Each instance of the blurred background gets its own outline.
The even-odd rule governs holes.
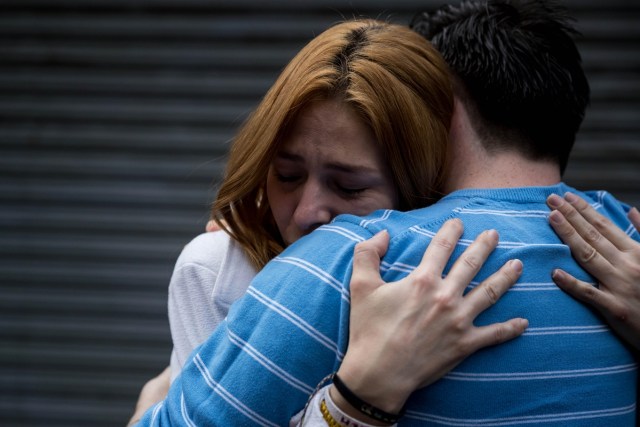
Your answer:
[[[168,365],[171,346],[166,311],[167,288],[174,262],[185,243],[203,230],[232,135],[287,62],[310,39],[332,23],[354,16],[379,17],[406,24],[414,12],[443,4],[433,0],[220,1],[190,0],[1,0],[0,5],[0,426],[117,426],[126,424],[143,383]],[[592,101],[566,174],[566,182],[580,188],[605,188],[632,205],[640,206],[640,2],[621,0],[565,0],[584,36],[578,42],[592,87]]]

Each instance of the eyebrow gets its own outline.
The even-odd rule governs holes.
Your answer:
[[[340,172],[349,173],[365,173],[375,174],[383,172],[375,168],[361,165],[357,165],[339,162],[333,162],[327,163],[326,167],[329,169]],[[297,162],[304,162],[304,157],[285,151],[279,151],[276,155],[276,159],[280,159],[292,161]]]

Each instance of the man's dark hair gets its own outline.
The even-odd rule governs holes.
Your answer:
[[[434,12],[421,13],[412,18],[411,27],[433,43],[449,65],[454,75],[454,89],[469,111],[474,128],[488,151],[515,149],[532,160],[555,159],[563,172],[589,100],[589,85],[581,65],[581,58],[573,38],[577,33],[565,8],[551,1],[528,1],[492,0],[486,1],[464,1],[458,6],[444,6]]]

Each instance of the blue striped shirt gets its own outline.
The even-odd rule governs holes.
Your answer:
[[[349,283],[354,245],[385,229],[391,234],[390,246],[380,269],[385,281],[396,281],[416,268],[428,244],[446,219],[461,218],[466,229],[453,254],[455,260],[482,230],[498,229],[501,241],[468,289],[473,288],[508,260],[518,258],[525,264],[520,281],[494,306],[479,316],[476,325],[500,322],[515,317],[527,317],[530,326],[523,336],[511,342],[478,351],[435,384],[412,394],[400,425],[459,426],[635,426],[637,365],[632,354],[593,311],[558,289],[549,276],[557,266],[581,279],[595,283],[594,279],[581,269],[548,224],[547,195],[573,191],[587,199],[599,212],[605,214],[637,241],[640,236],[625,217],[629,208],[604,192],[581,193],[563,184],[554,186],[511,189],[465,190],[454,192],[431,207],[410,212],[379,211],[367,217],[341,216],[290,247],[257,275],[245,296],[233,306],[227,319],[202,346],[194,351],[191,361],[173,385],[167,399],[146,414],[142,425],[247,425],[284,426],[301,409],[321,378],[339,367],[348,343]]]

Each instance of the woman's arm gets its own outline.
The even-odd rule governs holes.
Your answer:
[[[549,196],[548,205],[553,209],[549,217],[550,224],[565,243],[569,245],[575,258],[583,268],[598,279],[599,287],[594,287],[590,284],[579,280],[561,269],[553,271],[552,278],[559,287],[577,299],[591,305],[603,315],[613,330],[629,343],[636,351],[640,350],[640,244],[606,218],[596,212],[586,201],[571,193],[567,193],[564,198],[557,195]],[[634,208],[629,211],[628,217],[638,233],[640,229],[640,213]]]
[[[169,319],[172,339],[174,346],[171,356],[171,365],[160,374],[147,382],[141,390],[132,421],[138,419],[152,406],[165,398],[172,379],[177,377],[191,353],[197,345],[204,341],[226,315],[231,302],[243,294],[251,279],[255,274],[254,270],[224,232],[202,234],[192,240],[183,250],[176,263],[169,287]]]
[[[146,382],[140,393],[139,398],[136,404],[135,410],[127,426],[133,426],[139,421],[147,410],[157,403],[166,398],[170,385],[170,367],[167,367],[157,376]]]

